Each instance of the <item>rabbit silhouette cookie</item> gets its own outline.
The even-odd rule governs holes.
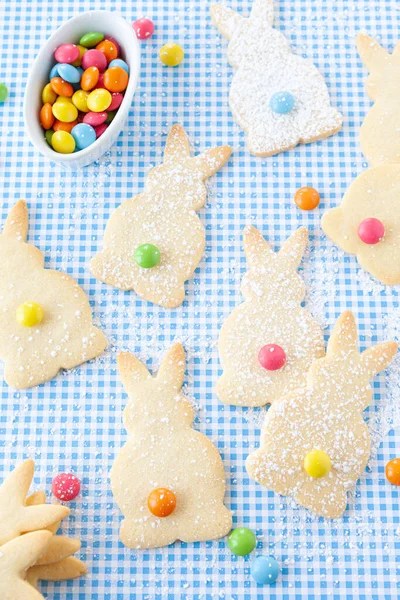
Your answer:
[[[129,399],[124,415],[124,423],[130,437],[119,453],[111,471],[111,485],[114,497],[124,516],[119,535],[123,544],[131,548],[149,548],[165,546],[177,540],[188,542],[212,540],[225,536],[231,530],[232,520],[231,512],[224,506],[225,482],[224,467],[218,451],[208,438],[192,428],[193,408],[180,392],[184,377],[186,360],[183,347],[176,343],[167,353],[156,376],[151,376],[147,369],[139,360],[129,353],[120,353],[118,357],[118,368]]]
[[[283,245],[276,254],[255,227],[247,226],[244,231],[244,249],[249,268],[243,279],[241,289],[246,301],[234,309],[221,328],[219,340],[219,352],[223,373],[216,386],[217,395],[224,403],[254,407],[269,404],[304,382],[309,368],[313,361],[324,354],[323,336],[320,326],[301,305],[305,294],[305,288],[297,270],[306,248],[308,237],[307,228],[299,228]]]
[[[275,401],[267,413],[261,434],[261,447],[249,455],[246,461],[246,468],[250,476],[262,485],[282,495],[289,495],[302,505],[323,517],[338,518],[346,509],[347,493],[354,485],[365,469],[370,453],[370,436],[368,428],[362,417],[362,413],[371,402],[372,392],[369,381],[390,363],[397,351],[397,344],[393,342],[384,342],[362,352],[358,351],[357,330],[352,312],[345,312],[338,319],[328,344],[326,357],[316,360],[310,368],[306,384]]]
[[[28,227],[28,213],[26,203],[20,200],[10,211],[0,238],[0,250],[5,267],[0,276],[0,358],[5,361],[4,378],[9,385],[15,388],[25,388],[37,385],[53,378],[60,369],[71,369],[101,354],[106,346],[106,340],[103,334],[92,325],[91,310],[86,296],[78,284],[67,275],[56,271],[44,268],[43,254],[31,244],[26,243]]]
[[[144,192],[120,205],[111,216],[105,231],[103,250],[91,260],[91,271],[96,278],[121,290],[134,290],[141,298],[167,308],[178,307],[184,299],[184,282],[191,278],[201,259],[205,244],[204,228],[196,213],[205,203],[207,195],[205,181],[219,170],[231,156],[231,147],[225,146],[212,149],[192,158],[187,137],[181,125],[173,125],[167,139],[164,154],[164,162],[151,170],[148,175]]]
[[[228,53],[228,60],[236,70],[231,86],[229,100],[232,113],[236,121],[248,134],[248,147],[250,152],[257,156],[270,156],[293,148],[300,143],[308,143],[323,139],[338,132],[342,125],[342,115],[331,106],[328,91],[323,78],[312,62],[292,53],[287,39],[280,32],[273,28],[273,0],[254,0],[250,18],[245,18],[227,7],[216,4],[211,5],[211,17],[222,35],[229,40]]]

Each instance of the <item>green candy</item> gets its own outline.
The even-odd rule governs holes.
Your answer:
[[[160,251],[155,245],[151,244],[144,244],[137,247],[135,251],[134,258],[137,265],[141,267],[146,269],[155,267],[159,263],[160,259]]]
[[[107,124],[111,123],[115,116],[117,112],[117,110],[113,111],[108,112],[107,118],[105,122]]]
[[[8,91],[7,87],[4,83],[0,83],[0,103],[3,103],[6,99],[8,96]]]
[[[52,137],[54,133],[53,129],[48,129],[50,130],[46,130],[45,134],[45,138],[50,147],[52,148]]]
[[[88,32],[82,36],[79,42],[80,45],[85,47],[88,48],[92,48],[94,47],[104,39],[104,34],[97,32]]]
[[[257,541],[254,533],[250,529],[246,528],[237,528],[232,531],[228,538],[228,546],[232,553],[239,556],[245,556],[249,554],[253,551],[256,546]]]

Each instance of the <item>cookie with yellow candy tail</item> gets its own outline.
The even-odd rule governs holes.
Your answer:
[[[25,388],[40,384],[53,378],[60,369],[71,369],[101,354],[106,346],[106,340],[102,332],[92,325],[91,309],[86,295],[77,283],[67,275],[60,272],[44,268],[43,254],[31,244],[26,243],[28,228],[28,213],[26,203],[21,200],[10,211],[0,238],[0,253],[4,266],[0,275],[0,358],[5,362],[4,377],[7,383],[14,388]]]
[[[370,455],[370,434],[362,414],[372,400],[370,380],[390,363],[397,351],[397,344],[393,342],[383,342],[360,353],[358,349],[358,338],[354,315],[350,312],[345,312],[339,317],[329,341],[326,356],[315,361],[308,372],[307,384],[275,401],[267,413],[261,434],[260,448],[249,455],[246,461],[246,468],[250,477],[265,487],[283,495],[291,496],[299,503],[321,516],[329,518],[338,518],[346,509],[348,491],[353,487],[365,468]]]

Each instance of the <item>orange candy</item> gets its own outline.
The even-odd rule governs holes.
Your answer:
[[[105,39],[96,46],[96,50],[97,50],[103,53],[106,57],[108,63],[117,58],[118,56],[118,49],[114,43],[112,41]]]
[[[386,466],[386,476],[388,480],[391,484],[396,486],[400,486],[400,458],[395,458],[388,462]]]
[[[55,119],[53,114],[52,111],[52,105],[49,103],[45,103],[42,107],[40,111],[40,122],[42,126],[45,130],[48,130],[52,128]]]
[[[105,88],[111,92],[121,92],[125,90],[128,84],[129,77],[125,70],[120,67],[115,66],[110,68],[105,71],[103,80]]]
[[[157,488],[151,492],[148,498],[148,507],[150,511],[154,516],[159,517],[166,517],[173,513],[176,507],[176,497],[174,493],[170,490],[166,488]]]
[[[300,209],[305,210],[312,210],[316,208],[319,204],[320,200],[320,196],[317,190],[311,187],[302,187],[296,191],[294,198],[295,203]]]
[[[74,90],[71,84],[67,82],[60,77],[53,77],[50,82],[52,90],[59,96],[72,97]]]
[[[79,122],[76,120],[68,123],[66,122],[62,122],[56,119],[54,122],[53,129],[55,131],[65,131],[69,133],[70,133],[72,129]]]
[[[96,85],[99,79],[100,73],[98,67],[92,66],[86,69],[82,75],[80,84],[82,90],[89,91],[93,89]]]

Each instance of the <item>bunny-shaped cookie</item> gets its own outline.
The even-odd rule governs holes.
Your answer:
[[[230,63],[237,71],[233,79],[230,91],[230,106],[235,120],[248,134],[248,146],[251,153],[258,156],[268,156],[291,149],[299,143],[309,143],[329,136],[340,130],[342,123],[342,117],[338,111],[331,107],[328,91],[322,76],[312,62],[292,54],[288,40],[280,32],[273,28],[273,0],[254,0],[250,18],[244,18],[230,9],[218,4],[211,5],[211,16],[218,29],[230,42],[228,48],[228,58]],[[282,107],[274,107],[273,102],[276,94],[283,94]],[[293,108],[287,107],[288,95],[294,102]]]
[[[91,271],[97,279],[123,290],[135,290],[140,297],[164,307],[171,308],[180,305],[184,298],[184,282],[191,278],[202,256],[205,244],[204,227],[195,212],[204,205],[207,195],[205,180],[218,171],[230,157],[231,147],[225,146],[212,149],[192,158],[187,137],[181,125],[173,125],[167,139],[164,154],[164,162],[151,170],[148,175],[144,193],[124,202],[111,216],[105,231],[103,250],[91,260]],[[150,268],[137,264],[135,260],[135,251],[144,245],[154,245],[159,254],[159,262]]]
[[[246,406],[260,406],[271,403],[305,381],[307,371],[313,360],[324,355],[323,336],[319,325],[301,305],[305,294],[304,284],[298,274],[297,269],[306,248],[308,236],[306,227],[300,228],[287,240],[276,254],[255,227],[247,226],[244,231],[244,250],[250,268],[243,279],[241,289],[246,301],[235,308],[221,328],[219,340],[219,354],[224,373],[218,381],[216,389],[218,397],[225,403]],[[261,348],[276,344],[285,352],[286,363],[276,371],[268,369],[260,358]]]
[[[398,105],[398,99],[400,91],[400,42],[398,42],[392,54],[388,53],[377,41],[365,34],[359,34],[357,38],[357,47],[362,60],[370,73],[366,85],[367,93],[374,104],[365,119],[360,131],[360,141],[362,150],[369,163],[374,167],[379,165],[400,163],[400,113]]]
[[[192,428],[193,410],[190,404],[180,393],[185,371],[185,354],[181,344],[175,344],[167,353],[155,378],[139,360],[129,353],[119,353],[118,366],[123,383],[129,396],[129,402],[124,412],[124,424],[131,437],[120,451],[111,471],[111,485],[115,499],[125,517],[120,530],[121,541],[127,546],[133,548],[147,548],[165,546],[179,539],[186,542],[202,541],[220,538],[230,532],[232,521],[231,513],[223,504],[225,489],[224,468],[218,451],[208,438]],[[165,517],[156,517],[148,508],[148,496],[159,487],[172,491],[176,497],[176,507],[173,513]]]
[[[1,304],[0,319],[0,358],[5,361],[4,378],[9,385],[16,388],[24,388],[36,385],[53,378],[60,369],[71,369],[101,354],[106,346],[106,340],[103,334],[92,325],[91,310],[86,296],[78,284],[67,275],[60,272],[44,268],[43,254],[31,244],[26,243],[28,227],[28,213],[26,203],[20,200],[10,211],[0,238],[0,250],[4,267],[0,275]],[[43,320],[34,326],[26,326],[18,321],[16,313],[26,303],[37,303],[42,308]]]
[[[316,360],[309,370],[307,384],[291,392],[274,403],[267,413],[261,435],[261,447],[249,455],[246,461],[246,468],[250,476],[262,485],[283,495],[289,495],[305,507],[324,517],[337,518],[345,511],[347,500],[346,495],[365,469],[370,453],[370,436],[368,428],[362,417],[362,412],[371,403],[372,393],[369,381],[389,364],[397,351],[397,344],[393,342],[384,342],[362,352],[358,351],[357,330],[352,312],[345,312],[339,317],[329,341],[326,357]],[[305,460],[313,451],[324,452],[328,466],[323,476],[310,476],[305,468]]]

